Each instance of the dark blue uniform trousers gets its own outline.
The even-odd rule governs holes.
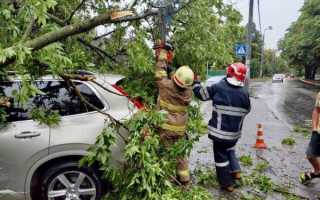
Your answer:
[[[237,142],[237,140],[224,140],[217,139],[213,140],[213,146],[214,156],[216,168],[217,177],[220,184],[223,187],[233,186],[235,182],[231,174],[230,173],[236,172],[240,172],[241,171],[238,158],[236,157],[235,152],[235,146]]]

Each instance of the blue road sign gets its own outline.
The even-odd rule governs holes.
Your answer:
[[[237,43],[235,47],[235,54],[238,56],[246,56],[247,54],[247,45],[244,43]]]

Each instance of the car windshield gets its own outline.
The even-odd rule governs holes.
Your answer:
[[[272,77],[277,78],[282,78],[284,76],[281,74],[276,74]]]

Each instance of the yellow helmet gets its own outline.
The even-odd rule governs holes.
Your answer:
[[[192,86],[194,79],[194,74],[192,70],[191,70],[189,66],[182,66],[178,68],[173,76],[173,79],[177,85],[183,88],[186,88]]]

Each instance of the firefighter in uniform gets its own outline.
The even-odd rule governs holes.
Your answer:
[[[188,115],[187,112],[187,108],[192,99],[192,86],[194,79],[194,72],[187,66],[181,66],[174,72],[172,72],[172,77],[168,73],[168,65],[172,63],[173,55],[173,50],[172,46],[168,44],[164,44],[164,45],[156,47],[156,64],[155,75],[157,86],[159,90],[159,95],[157,101],[158,109],[167,112],[167,118],[165,122],[159,130],[160,134],[161,142],[168,148],[181,139],[186,138],[186,127]],[[179,157],[181,158],[177,158],[177,172],[178,180],[184,185],[190,184],[190,177],[188,165],[188,159]]]
[[[235,145],[240,137],[244,118],[249,113],[251,108],[248,91],[243,87],[247,71],[246,66],[241,63],[234,63],[227,67],[227,76],[219,82],[211,86],[205,87],[201,86],[198,76],[193,87],[193,91],[196,97],[203,101],[212,100],[213,109],[211,118],[208,125],[209,137],[213,142],[213,147],[217,176],[219,182],[222,188],[230,192],[234,191],[235,181],[240,179],[240,165],[235,153]]]

